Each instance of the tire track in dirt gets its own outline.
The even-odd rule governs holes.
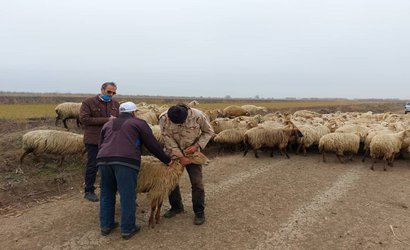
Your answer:
[[[338,178],[338,180],[328,189],[320,193],[313,198],[311,202],[298,208],[298,209],[294,211],[286,222],[281,225],[279,231],[272,233],[267,231],[263,239],[259,239],[259,243],[255,249],[292,249],[292,243],[295,239],[299,241],[305,239],[304,231],[308,230],[309,227],[313,226],[321,214],[328,209],[339,199],[353,187],[356,181],[360,178],[361,174],[358,170],[350,170],[345,174]]]

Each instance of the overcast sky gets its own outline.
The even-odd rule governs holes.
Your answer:
[[[317,97],[368,98],[391,98],[410,99],[410,0],[404,0],[190,0],[151,0],[147,1],[125,0],[106,1],[102,0],[73,0],[67,1],[45,0],[1,0],[0,17],[0,91],[21,91],[79,93],[98,93],[101,83],[108,81],[117,82],[119,94],[220,97],[245,97],[280,98],[289,97],[302,98]]]

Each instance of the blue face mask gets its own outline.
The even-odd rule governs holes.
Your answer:
[[[101,95],[101,96],[104,101],[109,102],[111,101],[112,97],[113,96],[109,96],[104,93]]]

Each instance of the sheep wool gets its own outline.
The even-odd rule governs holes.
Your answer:
[[[344,160],[340,157],[344,157],[344,153],[352,153],[350,158],[352,160],[353,154],[357,154],[359,149],[360,143],[360,138],[357,134],[351,133],[331,133],[324,135],[320,138],[319,143],[319,150],[322,154],[323,162],[326,162],[325,155],[326,152],[334,152],[341,163],[344,163]]]
[[[224,118],[225,117],[232,118],[240,116],[249,116],[250,114],[248,111],[239,106],[235,105],[231,105],[223,109]]]
[[[396,154],[399,153],[401,148],[402,148],[402,144],[404,140],[410,137],[410,130],[406,130],[401,132],[390,134],[379,134],[375,135],[371,141],[370,146],[370,155],[374,161],[371,166],[371,170],[374,170],[374,165],[377,158],[382,158],[385,162],[384,167],[384,171],[386,171],[386,165],[393,166],[394,159]]]
[[[167,166],[153,156],[141,156],[141,164],[138,176],[137,187],[137,193],[144,193],[148,192],[148,197],[151,201],[151,212],[149,220],[149,225],[154,228],[154,212],[155,214],[155,220],[157,224],[159,224],[160,218],[160,212],[163,201],[176,186],[184,170],[184,166],[180,164],[178,160],[174,160],[171,166]],[[205,155],[200,152],[196,152],[185,156],[190,159],[192,163],[200,165],[204,164],[208,164],[209,160]]]
[[[245,132],[244,137],[244,142],[246,146],[244,154],[245,157],[250,147],[254,152],[255,157],[258,158],[257,150],[263,147],[267,147],[271,149],[271,157],[273,157],[273,148],[278,147],[283,155],[284,153],[288,159],[290,158],[285,149],[288,143],[292,136],[301,137],[304,135],[296,128],[291,129],[287,128],[282,129],[278,129],[258,126],[249,130]]]
[[[79,127],[80,125],[80,119],[79,121],[80,111],[82,103],[66,102],[59,104],[55,107],[55,111],[57,115],[55,123],[56,127],[57,125],[59,120],[62,120],[65,128],[68,129],[66,122],[69,119],[76,119],[77,126]]]
[[[80,154],[85,152],[85,146],[83,142],[83,135],[78,134],[70,132],[53,130],[34,130],[27,133],[23,135],[22,140],[23,153],[19,160],[21,165],[26,154],[33,153],[37,155],[46,153],[51,154],[60,155],[63,157],[60,163],[60,165],[65,155]]]

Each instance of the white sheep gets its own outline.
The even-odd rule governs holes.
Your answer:
[[[153,125],[157,125],[158,123],[158,118],[156,112],[152,110],[148,109],[139,109],[141,110],[137,110],[136,117],[140,119],[144,120],[149,124]]]
[[[216,118],[218,119],[214,120],[210,123],[214,130],[215,134],[217,134],[223,131],[223,130],[235,128],[244,128],[248,129],[256,126],[257,124],[254,123],[250,121],[241,121],[237,119],[221,118]]]
[[[190,102],[186,105],[189,107],[191,107],[191,108],[196,106],[200,104],[199,103],[197,100],[194,100]]]
[[[242,105],[241,108],[242,108],[249,112],[250,115],[254,115],[262,113],[267,113],[268,111],[269,110],[265,107],[258,106],[252,105]]]
[[[223,146],[229,145],[235,147],[242,144],[244,140],[244,135],[247,130],[248,129],[242,128],[234,128],[232,129],[228,129],[224,130],[217,134],[216,135],[213,139],[216,143],[220,144],[220,147],[218,151],[219,152],[222,150]]]
[[[209,121],[212,121],[219,117],[222,117],[223,115],[223,111],[220,109],[215,109],[211,110],[206,110],[204,113],[206,117],[207,117]]]
[[[22,165],[24,157],[31,153],[37,155],[46,153],[49,154],[62,155],[59,164],[60,166],[66,155],[79,154],[85,154],[85,146],[83,142],[83,135],[78,134],[70,132],[53,130],[35,130],[25,133],[22,138],[22,143],[23,153],[20,158],[20,165]]]
[[[294,128],[287,128],[281,129],[258,126],[253,128],[246,131],[244,135],[245,151],[243,156],[245,156],[250,148],[254,151],[255,158],[258,158],[257,150],[263,147],[271,148],[271,157],[273,157],[273,151],[274,147],[278,147],[282,155],[285,154],[287,158],[290,158],[286,151],[286,147],[293,136],[302,137],[303,135],[298,129]]]
[[[148,197],[151,202],[151,213],[149,219],[149,225],[154,228],[154,213],[156,224],[159,224],[160,220],[160,212],[163,201],[176,186],[178,184],[180,176],[183,174],[184,166],[180,164],[178,160],[174,160],[171,166],[167,166],[155,157],[151,156],[141,156],[141,163],[138,176],[137,185],[137,193],[148,193]],[[200,165],[204,164],[208,164],[209,160],[205,155],[199,152],[185,155],[190,159],[191,163]]]
[[[154,136],[157,140],[163,147],[164,144],[164,140],[162,136],[161,130],[159,125],[151,125],[149,124],[150,127]]]
[[[249,116],[250,114],[248,111],[239,106],[235,105],[231,105],[223,109],[223,116],[225,117],[232,118],[240,116]]]
[[[59,104],[55,107],[55,111],[57,115],[56,119],[55,124],[57,127],[59,119],[60,120],[62,120],[65,128],[68,129],[66,122],[69,119],[76,119],[77,127],[80,127],[80,120],[79,118],[80,114],[80,110],[82,103],[66,102],[63,103]]]
[[[379,134],[375,135],[371,141],[370,146],[370,156],[374,159],[371,166],[371,170],[374,170],[374,165],[376,162],[377,158],[382,158],[385,162],[384,167],[384,171],[386,171],[386,165],[393,166],[394,159],[396,154],[400,152],[404,140],[410,137],[410,129],[396,133],[388,134]]]
[[[304,137],[300,137],[298,141],[299,144],[296,153],[299,153],[302,148],[304,155],[306,155],[306,148],[308,148],[313,145],[319,145],[320,138],[325,135],[330,133],[330,129],[327,127],[323,125],[318,125],[316,126],[310,125],[304,124],[306,125],[300,125],[296,127],[300,130]]]
[[[345,161],[340,157],[344,157],[344,153],[351,153],[350,160],[353,158],[353,154],[357,154],[360,144],[360,136],[356,134],[352,133],[331,133],[324,135],[320,138],[319,143],[319,150],[322,154],[323,162],[326,162],[325,153],[328,152],[335,152],[337,157],[342,164]]]
[[[346,124],[340,127],[335,130],[336,133],[354,133],[360,136],[360,142],[364,143],[364,142],[369,130],[370,129],[366,127],[361,125],[355,124]]]

